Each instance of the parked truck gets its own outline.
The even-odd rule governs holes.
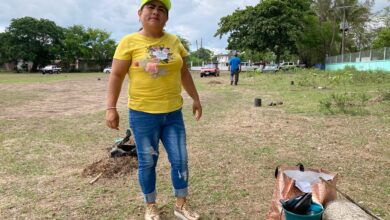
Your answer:
[[[59,68],[57,65],[49,65],[45,66],[45,67],[41,69],[42,74],[46,74],[47,73],[51,74],[55,73],[59,74],[62,70],[60,66]]]

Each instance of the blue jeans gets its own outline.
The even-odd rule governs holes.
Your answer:
[[[161,141],[166,150],[171,167],[171,178],[173,185],[175,197],[186,197],[188,194],[188,158],[186,146],[186,136],[184,123],[181,109],[173,112],[160,114],[152,114],[129,109],[129,124],[133,134],[138,156],[138,177],[141,188],[144,195],[145,202],[151,203],[156,201],[156,169],[159,153],[159,139]]]
[[[231,70],[230,76],[231,84],[233,84],[233,81],[235,85],[237,85],[239,78],[239,71],[240,73],[239,69],[237,69],[232,71]]]

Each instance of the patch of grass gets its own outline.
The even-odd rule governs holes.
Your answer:
[[[30,92],[25,92],[17,91],[19,92],[13,91],[0,91],[0,93],[2,97],[0,100],[0,105],[2,106],[11,107],[20,105],[28,101],[29,101],[40,98],[39,97],[39,96]]]
[[[108,74],[102,73],[70,73],[52,74],[30,73],[0,73],[0,84],[12,84],[16,83],[17,84],[38,83],[55,82],[67,80],[76,80],[88,77],[95,76],[99,76],[103,77]]]
[[[337,94],[336,93],[329,95],[331,96],[327,98],[320,101],[320,109],[324,112],[330,113],[332,114],[341,113],[355,115],[361,115],[368,114],[369,111],[365,109],[366,106],[369,99],[368,95],[365,93],[359,93]]]

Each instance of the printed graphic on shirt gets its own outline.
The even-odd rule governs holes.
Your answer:
[[[152,46],[147,48],[148,52],[146,59],[144,60],[139,61],[139,65],[147,72],[150,73],[150,74],[152,78],[156,78],[164,75],[167,74],[167,70],[159,65],[160,64],[165,64],[169,63],[170,60],[172,60],[172,54],[170,50],[170,48],[167,48],[163,46]]]

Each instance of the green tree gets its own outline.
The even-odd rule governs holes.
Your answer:
[[[110,39],[110,35],[108,32],[98,29],[88,28],[86,32],[87,40],[84,45],[88,48],[86,53],[86,57],[83,58],[88,58],[92,60],[95,60],[99,65],[102,70],[107,63],[107,62],[111,60],[114,54],[116,46],[116,42],[114,40]]]
[[[345,11],[345,20],[349,25],[349,30],[345,32],[345,52],[352,52],[369,47],[372,41],[372,34],[370,34],[365,25],[369,20],[369,11],[373,4],[373,0],[367,0],[360,4],[358,0],[315,0],[312,6],[319,19],[320,30],[325,29],[324,31],[328,32],[329,25],[331,24],[332,34],[330,39],[322,37],[325,48],[325,53],[329,55],[341,54],[342,42],[342,31],[340,31],[340,25],[343,20]]]
[[[248,49],[246,49],[246,50],[240,53],[240,57],[242,60],[256,62],[262,61],[267,62],[273,61],[275,58],[274,54],[273,53],[268,51],[262,52],[257,51]]]
[[[177,36],[180,40],[184,47],[189,53],[190,51],[190,46],[189,48],[190,44],[189,41],[183,37],[182,37],[178,35]]]
[[[63,50],[62,61],[67,65],[71,64],[76,62],[77,59],[83,58],[89,56],[88,52],[89,48],[87,46],[88,36],[84,27],[80,25],[75,25],[70,27],[65,30],[65,38],[63,44]]]
[[[372,46],[373,48],[377,48],[390,47],[390,27],[388,27],[380,30],[377,37],[374,41]]]
[[[45,19],[37,19],[30,17],[25,17],[17,19],[12,19],[10,26],[6,30],[2,37],[6,39],[6,47],[9,48],[7,52],[3,52],[8,60],[15,60],[22,59],[25,61],[33,61],[33,66],[32,71],[36,71],[38,65],[42,66],[49,63],[53,60],[59,58],[63,36],[63,29],[55,24],[55,22]]]
[[[115,51],[116,43],[114,40],[110,39],[110,33],[103,30],[91,28],[86,29],[81,25],[75,25],[70,27],[65,30],[65,35],[62,60],[67,65],[75,63],[77,59],[83,59],[93,61],[99,65],[101,69],[110,62],[112,58]]]
[[[205,62],[209,62],[211,61],[213,56],[213,52],[211,50],[203,48],[200,48],[196,51],[191,53],[191,57],[195,57],[200,60],[198,61]]]
[[[221,37],[225,34],[229,34],[228,41],[228,49],[235,49],[242,50],[249,49],[261,51],[272,51],[276,56],[276,62],[279,62],[281,55],[287,50],[292,53],[296,52],[296,41],[305,24],[303,17],[307,14],[312,13],[309,0],[265,0],[254,6],[249,6],[242,10],[238,9],[230,15],[220,18],[219,27],[215,35]]]
[[[12,56],[11,50],[12,52],[11,46],[12,46],[10,42],[10,34],[7,32],[3,32],[5,33],[0,33],[0,64],[7,63],[5,62],[15,61]]]
[[[344,2],[345,5],[353,6],[345,9],[345,15],[347,20],[350,27],[346,34],[346,47],[345,52],[354,52],[365,49],[369,48],[373,40],[374,35],[371,34],[366,25],[370,20],[370,9],[373,5],[373,1],[368,0],[362,3],[357,0],[345,0],[339,3],[341,6]],[[341,19],[343,15],[343,10],[338,10]],[[340,53],[341,51],[341,45],[340,47]]]
[[[329,48],[330,42],[332,38],[332,23],[328,21],[319,22],[319,17],[313,16],[309,16],[306,18],[306,25],[303,30],[299,35],[299,37],[296,43],[297,47],[298,54],[302,63],[304,63],[308,66],[312,66],[313,64],[320,63],[324,63],[325,61],[326,54],[329,54]]]

